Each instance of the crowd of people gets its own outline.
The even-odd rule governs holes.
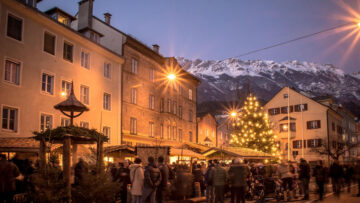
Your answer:
[[[129,202],[138,203],[147,202],[160,203],[177,198],[181,199],[199,197],[205,197],[208,203],[223,202],[228,198],[234,203],[244,202],[248,199],[261,199],[270,194],[274,198],[286,201],[297,199],[309,200],[309,183],[316,185],[319,200],[323,200],[327,184],[331,183],[334,194],[339,197],[342,190],[350,192],[353,183],[358,183],[358,194],[360,198],[360,160],[352,164],[341,164],[336,160],[327,168],[322,161],[310,164],[302,158],[299,163],[292,163],[283,161],[279,164],[249,163],[245,160],[237,158],[226,164],[215,159],[204,162],[194,162],[190,165],[182,164],[168,164],[162,156],[156,158],[149,156],[144,167],[140,158],[135,158],[133,163],[128,160],[115,164],[110,162],[105,169],[113,182],[119,183],[120,191],[114,196],[114,201],[125,203]],[[31,172],[33,170],[31,162],[14,158],[9,162],[4,155],[0,155],[0,203],[7,202],[12,202],[14,194],[19,192],[28,186]],[[89,172],[89,166],[80,158],[74,169],[74,185],[80,184],[84,174]],[[23,184],[17,184],[20,179]]]

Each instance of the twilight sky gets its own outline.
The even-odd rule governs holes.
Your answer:
[[[352,0],[347,0],[345,4],[338,0],[250,0],[95,0],[94,5],[94,15],[103,19],[103,13],[108,12],[112,14],[111,24],[126,33],[130,34],[150,46],[155,43],[159,44],[161,54],[165,56],[183,56],[190,59],[212,59],[216,60],[232,57],[260,48],[342,24],[347,22],[345,18],[354,16],[345,5],[360,13],[360,1]],[[349,73],[360,71],[360,39],[356,44],[355,36],[360,30],[350,37],[343,41],[345,37],[355,29],[339,30],[324,33],[320,35],[240,58],[241,60],[255,59],[273,60],[279,62],[290,60],[310,61],[321,63],[331,63]],[[40,10],[44,11],[56,6],[75,16],[78,9],[78,0],[44,0],[37,5]]]

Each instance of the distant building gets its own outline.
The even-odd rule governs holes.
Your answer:
[[[218,124],[217,127],[217,139],[218,147],[227,147],[229,146],[229,142],[231,138],[231,133],[232,129],[230,119],[229,121],[228,115],[224,116],[225,115],[217,115],[215,117]]]
[[[338,147],[342,137],[343,131],[343,118],[341,114],[337,112],[327,105],[329,101],[327,100],[321,103],[305,96],[302,94],[288,87],[284,87],[264,106],[264,110],[268,113],[273,129],[278,137],[277,140],[280,145],[281,154],[283,159],[288,160],[288,151],[290,154],[290,160],[297,161],[301,158],[311,161],[322,160],[327,161],[331,159],[327,156],[314,152],[314,149],[318,149],[324,144],[331,147]],[[288,150],[288,137],[290,137],[289,152]]]
[[[215,118],[212,114],[208,113],[198,113],[197,116],[197,138],[196,143],[212,147],[218,147],[217,130],[217,123]]]

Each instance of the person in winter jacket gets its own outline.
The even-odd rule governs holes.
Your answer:
[[[0,155],[0,202],[12,202],[16,189],[15,182],[15,178],[19,176],[20,174],[18,167],[13,163],[6,160],[6,159],[5,155],[1,154]]]
[[[227,173],[225,169],[221,167],[221,166],[217,160],[214,160],[215,166],[215,168],[211,171],[211,175],[213,183],[213,185],[215,188],[215,203],[220,202],[220,203],[224,203],[224,196],[225,186],[227,183]]]
[[[159,165],[159,171],[160,169],[162,180],[161,178],[161,183],[158,188],[156,194],[157,198],[156,198],[158,203],[162,203],[164,202],[165,194],[167,190],[168,183],[169,177],[169,168],[167,164],[165,162],[164,164],[164,159],[161,155],[158,159]]]
[[[309,190],[310,172],[310,167],[308,163],[307,163],[305,159],[300,159],[299,172],[299,178],[301,182],[302,188],[304,193],[304,197],[303,200],[309,200]]]
[[[341,180],[343,177],[343,172],[344,172],[342,167],[336,159],[333,164],[330,167],[330,176],[332,181],[333,191],[335,194],[335,196],[339,197],[340,195],[341,184]]]
[[[290,199],[290,192],[292,189],[292,174],[290,173],[289,164],[288,164],[284,161],[282,161],[278,168],[277,174],[278,172],[278,176],[282,181],[282,186],[284,190],[284,199],[285,201],[289,201]]]
[[[324,186],[326,179],[326,170],[323,166],[323,164],[321,160],[320,160],[316,166],[313,171],[313,175],[315,178],[316,183],[318,187],[319,196],[319,200],[323,200]]]
[[[354,167],[354,177],[355,179],[358,183],[358,192],[357,196],[360,197],[360,160],[357,160],[357,162],[355,166]]]
[[[144,171],[141,164],[141,160],[140,158],[136,158],[134,162],[134,164],[130,165],[129,170],[130,168],[131,191],[132,199],[132,203],[141,203],[141,199],[144,182]]]
[[[240,199],[243,203],[245,203],[245,198],[247,183],[247,178],[250,172],[248,166],[240,163],[240,159],[236,158],[230,168],[228,172],[229,176],[230,183],[231,189],[231,203],[240,203]]]
[[[211,174],[214,169],[213,161],[211,160],[209,160],[208,163],[208,167],[204,176],[204,180],[206,187],[206,199],[207,203],[213,203],[214,201],[214,188],[212,179]]]
[[[145,169],[144,176],[144,186],[142,194],[141,202],[144,203],[145,203],[148,198],[150,198],[150,202],[152,203],[156,203],[156,192],[161,183],[161,181],[162,179],[160,170],[155,163],[155,162],[154,158],[150,156],[148,159],[148,165]]]

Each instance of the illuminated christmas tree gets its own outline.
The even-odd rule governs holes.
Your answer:
[[[240,113],[232,113],[231,116],[233,120],[233,130],[231,134],[231,138],[230,143],[233,147],[238,147],[249,148],[268,153],[272,154],[274,156],[279,155],[278,148],[278,144],[275,142],[276,136],[271,128],[267,113],[264,113],[262,108],[259,104],[256,97],[250,94],[246,99]]]

